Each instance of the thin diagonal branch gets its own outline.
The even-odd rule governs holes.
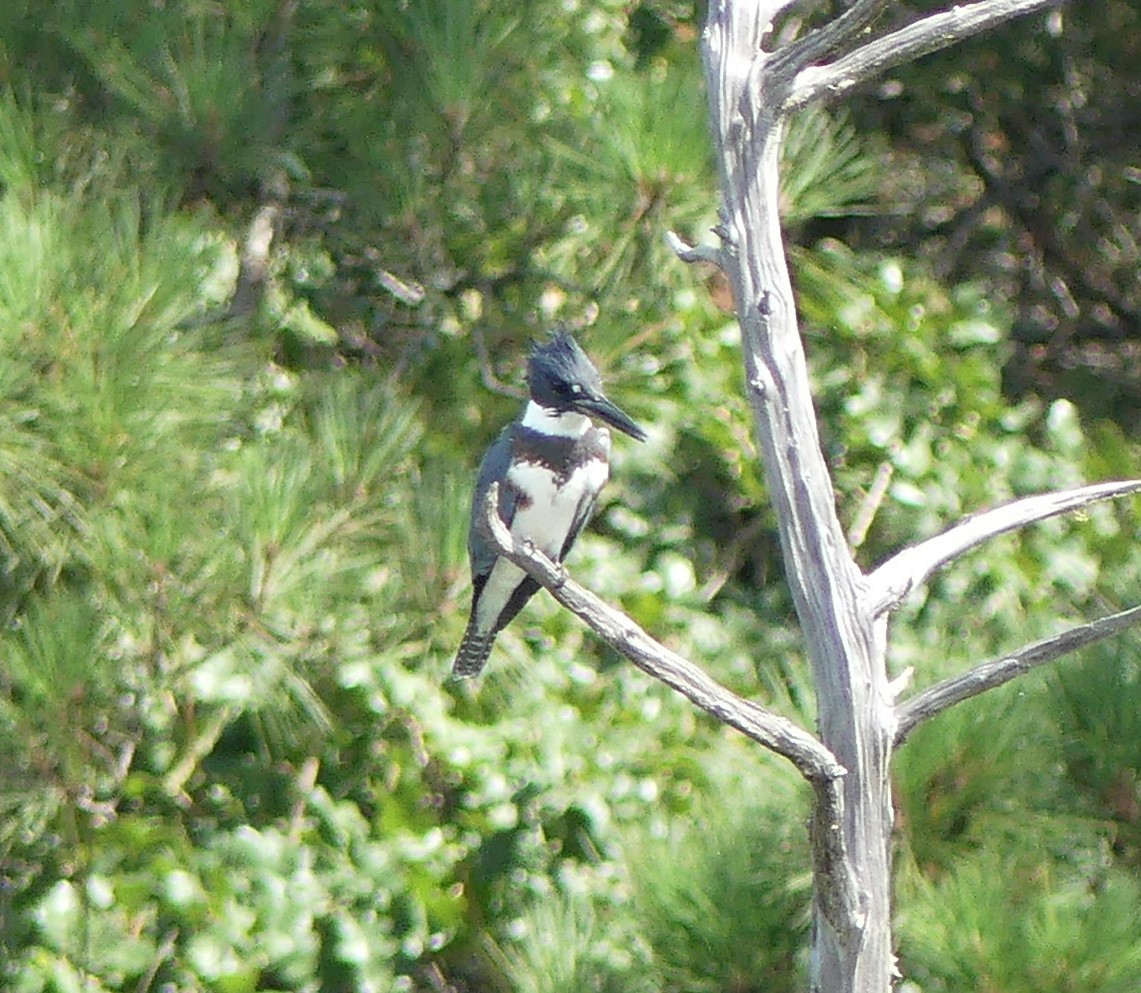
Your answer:
[[[841,15],[777,52],[770,64],[773,71],[784,74],[793,78],[803,69],[823,59],[845,46],[878,17],[887,4],[888,0],[857,0],[850,8]]]
[[[888,492],[894,471],[891,461],[883,461],[877,469],[871,485],[848,531],[849,545],[854,549],[862,545],[873,522]]]
[[[956,704],[1006,683],[1031,670],[1109,637],[1141,621],[1141,604],[1113,615],[1070,628],[1056,636],[1031,644],[1009,655],[979,665],[965,673],[945,680],[919,693],[899,706],[894,744],[898,749],[919,724],[943,712]]]
[[[791,761],[809,781],[836,780],[845,773],[826,747],[808,731],[723,687],[694,664],[657,642],[635,622],[568,577],[565,570],[524,540],[513,537],[497,514],[498,484],[493,484],[487,495],[479,526],[498,552],[524,570],[549,591],[556,600],[590,626],[605,642],[648,674],[670,686],[706,712]]]
[[[858,929],[860,896],[843,835],[844,803],[842,780],[847,773],[824,744],[806,730],[721,686],[697,666],[657,642],[630,619],[569,578],[564,568],[525,541],[514,538],[498,515],[498,484],[491,484],[477,526],[499,553],[527,572],[561,604],[590,626],[604,641],[646,673],[670,686],[704,711],[792,762],[812,786],[816,798],[812,823],[814,868],[821,887],[819,898],[827,917],[839,931],[849,935]]]
[[[1059,5],[1062,0],[984,0],[965,6],[959,6],[921,19],[903,28],[878,38],[825,66],[807,66],[798,73],[790,88],[783,107],[784,112],[799,110],[813,103],[832,101],[853,87],[868,81],[889,69],[942,49],[1014,17]]]
[[[941,534],[903,550],[876,568],[867,578],[867,601],[874,616],[879,616],[898,605],[909,592],[928,578],[933,572],[989,539],[1024,526],[1084,507],[1095,502],[1141,492],[1141,479],[1096,484],[1070,490],[1024,498],[985,512],[970,516]]]

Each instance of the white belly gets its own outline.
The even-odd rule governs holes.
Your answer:
[[[600,460],[592,460],[573,472],[561,487],[557,487],[555,473],[539,464],[526,463],[513,467],[509,473],[509,481],[520,492],[527,495],[530,501],[521,500],[514,517],[511,528],[513,535],[529,540],[551,558],[558,556],[584,499],[592,501],[608,480],[609,464]]]
[[[572,473],[563,486],[556,487],[556,474],[539,464],[527,463],[513,467],[508,477],[512,485],[531,499],[519,501],[510,529],[517,538],[530,541],[550,558],[557,560],[583,500],[591,501],[608,481],[609,467],[605,461],[593,460]],[[485,630],[493,626],[507,600],[524,576],[524,571],[501,557],[495,563],[477,604],[478,625]]]

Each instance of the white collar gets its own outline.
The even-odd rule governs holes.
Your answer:
[[[528,402],[521,422],[524,427],[549,436],[569,438],[579,438],[589,430],[591,423],[587,416],[573,411],[558,412],[541,406],[532,400]]]

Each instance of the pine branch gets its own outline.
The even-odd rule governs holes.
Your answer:
[[[787,113],[802,109],[810,104],[835,100],[852,88],[870,80],[894,67],[940,50],[1017,16],[1058,5],[1064,0],[985,0],[980,2],[947,10],[921,19],[903,28],[878,38],[825,66],[808,66],[800,70],[793,79],[782,109]]]
[[[898,720],[894,742],[896,748],[902,745],[919,724],[945,711],[956,704],[1004,684],[1038,667],[1105,639],[1141,621],[1141,605],[1067,630],[1058,635],[1029,645],[1009,655],[983,663],[962,674],[945,680],[925,690],[903,703],[898,709]]]
[[[879,616],[898,605],[908,593],[922,583],[936,570],[986,541],[999,535],[1104,500],[1141,492],[1141,480],[1127,480],[1097,484],[1056,493],[1043,494],[1021,499],[988,511],[971,516],[939,535],[903,550],[876,568],[867,578],[867,599],[874,616]]]

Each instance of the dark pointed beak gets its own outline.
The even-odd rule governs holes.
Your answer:
[[[639,441],[646,440],[646,432],[627,414],[604,396],[600,394],[580,399],[576,405],[582,412],[595,417]]]

